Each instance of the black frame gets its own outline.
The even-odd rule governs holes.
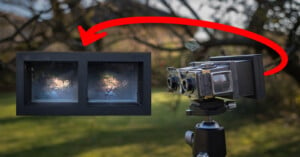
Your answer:
[[[151,113],[151,53],[92,53],[80,52],[72,53],[66,52],[62,53],[48,52],[19,52],[17,55],[17,67],[16,84],[17,88],[16,93],[16,114],[19,115],[150,115]],[[129,62],[138,63],[138,91],[139,91],[137,103],[88,103],[88,63],[90,62],[110,62],[114,63],[121,62]],[[28,79],[31,79],[30,74],[26,69],[27,63],[34,62],[48,62],[46,61],[63,62],[77,62],[78,86],[78,102],[74,103],[32,103],[31,98],[31,86]]]

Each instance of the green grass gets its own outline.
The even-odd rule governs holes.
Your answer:
[[[188,105],[188,100],[183,98],[178,111],[172,111],[170,105],[176,97],[161,90],[155,89],[152,95],[152,116],[94,116],[78,117],[70,116],[66,117],[58,116],[51,117],[29,116],[15,116],[15,93],[0,93],[0,156],[7,157],[17,156],[24,157],[65,157],[69,156],[82,157],[94,156],[107,157],[123,156],[124,157],[155,157],[159,156],[166,157],[170,156],[175,157],[191,156],[191,148],[185,142],[183,137],[184,133],[187,129],[192,129],[195,124],[203,119],[202,117],[187,117],[185,114],[185,109]],[[268,157],[293,156],[299,156],[300,152],[300,127],[296,125],[289,125],[281,118],[265,121],[259,121],[250,116],[238,114],[239,110],[226,113],[216,118],[226,129],[227,156],[234,157],[239,157],[262,156]],[[237,106],[242,108],[242,105]]]

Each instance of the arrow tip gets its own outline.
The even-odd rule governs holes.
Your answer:
[[[82,44],[83,46],[87,46],[100,39],[106,36],[107,34],[106,32],[96,33],[98,34],[94,33],[93,33],[88,30],[86,32],[86,29],[85,31],[83,27],[79,25],[78,27],[77,27],[81,38]]]

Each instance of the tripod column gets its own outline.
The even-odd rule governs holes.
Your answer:
[[[203,122],[196,124],[194,133],[193,138],[192,149],[193,147],[193,157],[225,157],[226,155],[226,150],[225,135],[224,128],[219,126],[218,122],[212,121],[203,121]]]

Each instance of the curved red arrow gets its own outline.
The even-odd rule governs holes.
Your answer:
[[[99,23],[95,25],[86,31],[79,24],[78,29],[83,45],[86,46],[106,36],[107,34],[106,32],[96,33],[107,28],[124,25],[134,24],[149,23],[160,23],[169,24],[188,25],[192,26],[205,27],[209,28],[223,31],[228,32],[249,38],[261,43],[271,48],[278,53],[281,58],[280,64],[274,68],[263,73],[265,76],[274,74],[280,71],[287,65],[288,61],[288,57],[286,52],[277,44],[269,39],[255,33],[242,29],[227,25],[223,24],[206,21],[200,20],[191,19],[174,17],[165,17],[148,16],[144,17],[131,17],[115,19]]]

